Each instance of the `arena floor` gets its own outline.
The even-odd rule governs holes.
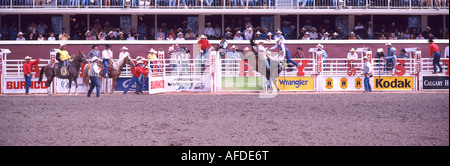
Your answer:
[[[402,146],[417,145],[423,146],[430,145],[449,146],[449,91],[441,93],[420,92],[406,93],[298,93],[280,94],[272,99],[260,99],[257,94],[227,94],[223,95],[194,93],[190,94],[182,93],[158,95],[145,95],[137,96],[131,93],[125,96],[119,94],[102,96],[102,98],[87,98],[83,95],[75,96],[60,95],[51,97],[44,95],[25,96],[21,95],[0,95],[0,146],[31,145],[137,145],[162,146],[207,146],[212,145],[223,146],[265,146],[269,145],[280,146],[290,145],[303,146],[365,145],[372,146],[398,145]]]

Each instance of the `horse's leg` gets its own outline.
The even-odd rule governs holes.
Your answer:
[[[72,79],[73,78],[69,78],[68,80],[69,88],[69,96],[73,95],[72,94],[71,91]]]
[[[47,92],[49,96],[52,96],[51,87],[52,81],[53,83],[54,76],[53,75],[49,76],[46,75],[47,79],[46,84],[47,88]]]
[[[112,77],[112,82],[113,80],[111,89],[112,95],[114,93],[114,89],[117,83],[117,81],[118,77],[116,75],[113,79]]]
[[[76,87],[75,92],[75,96],[77,96],[78,95],[77,90],[78,86],[77,82],[77,78],[74,79],[75,85],[75,89]]]

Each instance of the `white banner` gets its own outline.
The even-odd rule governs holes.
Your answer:
[[[183,91],[196,92],[210,92],[211,90],[211,80],[210,75],[205,75],[201,76],[166,76],[165,83],[167,93],[168,92],[179,92]]]
[[[68,79],[65,79],[55,78],[55,93],[68,93],[69,91],[69,86]],[[83,78],[79,77],[80,78],[77,78],[78,89],[77,92],[80,93],[87,93],[90,87],[87,87],[87,86],[83,84]],[[105,87],[104,88],[105,84],[101,82],[103,81],[101,80],[107,80],[99,78],[99,81],[101,85],[101,93],[104,93]],[[71,91],[73,93],[75,93],[76,86],[74,81],[72,82]],[[94,87],[93,93],[95,93],[96,89]],[[110,82],[109,80],[108,85],[111,85]],[[107,87],[110,88],[110,86]]]
[[[166,92],[165,87],[165,81],[163,77],[149,77],[149,94],[153,94],[162,93]]]
[[[24,94],[26,89],[25,86],[25,78],[5,78],[4,87],[4,93],[22,93]],[[38,81],[38,78],[32,78],[31,80],[30,93],[47,93],[46,80],[47,79],[43,79],[43,80],[39,85]]]

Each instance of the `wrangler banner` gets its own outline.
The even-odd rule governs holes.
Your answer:
[[[315,89],[315,78],[313,77],[278,77],[278,87],[283,91],[314,91]]]
[[[414,81],[414,77],[412,76],[397,77],[391,76],[384,76],[380,77],[376,76],[375,78],[374,76],[374,82],[373,89],[376,90],[414,90],[415,85]]]

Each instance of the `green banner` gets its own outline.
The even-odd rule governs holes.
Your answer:
[[[259,91],[263,90],[263,77],[222,77],[222,90],[237,91]]]

